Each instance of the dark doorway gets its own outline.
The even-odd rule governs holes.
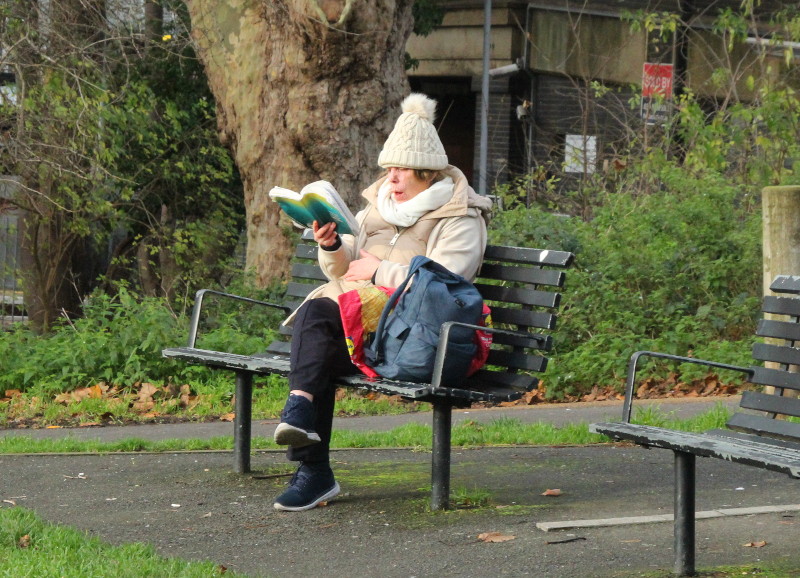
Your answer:
[[[450,163],[462,170],[470,183],[474,186],[473,179],[473,168],[475,148],[475,116],[476,96],[471,90],[471,77],[413,77],[409,79],[412,91],[424,93],[438,101],[436,125]]]

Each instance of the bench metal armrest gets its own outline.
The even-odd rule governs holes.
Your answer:
[[[188,343],[188,348],[194,348],[197,339],[198,329],[203,301],[205,294],[212,294],[229,299],[236,300],[258,305],[281,309],[287,315],[291,312],[291,308],[284,305],[276,304],[257,300],[245,297],[213,290],[209,289],[200,289],[196,294],[191,320],[189,332]]]
[[[546,336],[485,326],[460,322],[448,321],[441,325],[439,338],[431,383],[432,391],[441,388],[442,374],[445,363],[450,336],[450,332],[452,327],[456,326],[468,328],[478,331],[478,330],[493,334],[501,334],[521,337],[542,342],[546,342]]]
[[[626,423],[630,423],[633,399],[633,389],[636,383],[636,374],[639,360],[645,357],[665,359],[676,361],[683,363],[690,363],[723,369],[737,371],[744,373],[750,378],[753,374],[753,370],[749,368],[694,358],[650,351],[638,351],[633,354],[629,362],[623,409],[622,421]]]

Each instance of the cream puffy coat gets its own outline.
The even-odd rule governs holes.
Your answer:
[[[376,208],[377,192],[386,177],[375,182],[361,194],[369,204],[355,216],[360,228],[357,236],[341,235],[341,247],[334,251],[318,250],[318,261],[329,282],[313,291],[306,299],[328,297],[336,300],[341,293],[371,285],[371,281],[345,281],[341,278],[346,272],[351,261],[359,258],[362,248],[382,259],[374,278],[375,286],[396,287],[406,278],[411,258],[416,255],[423,254],[451,271],[471,280],[475,278],[480,267],[487,242],[487,226],[491,205],[490,200],[477,194],[469,185],[463,173],[455,166],[448,166],[443,172],[454,180],[454,192],[452,198],[441,207],[422,216],[414,226],[403,228],[392,225],[382,219]],[[285,321],[290,324],[293,315]]]

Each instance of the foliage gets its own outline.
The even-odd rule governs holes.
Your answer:
[[[106,291],[120,282],[137,284],[146,295],[185,296],[198,286],[225,274],[225,256],[231,254],[243,223],[241,184],[228,151],[217,140],[213,101],[189,41],[184,3],[170,0],[162,4],[173,13],[162,37],[143,39],[134,22],[110,19],[99,1],[34,3],[12,0],[7,7],[0,64],[17,77],[15,98],[0,98],[0,124],[7,133],[9,146],[0,148],[0,171],[21,177],[13,202],[27,213],[28,230],[23,240],[23,254],[40,266],[24,268],[26,305],[37,329],[48,330],[62,309],[75,316],[80,299],[98,285],[98,275],[103,275]]]
[[[138,298],[123,287],[115,296],[97,292],[84,304],[82,317],[74,321],[61,320],[49,336],[44,337],[19,324],[10,331],[0,333],[0,353],[6,361],[0,379],[0,390],[29,391],[46,398],[102,382],[124,388],[145,382],[162,383],[214,382],[210,370],[189,366],[162,358],[161,349],[183,343],[188,332],[188,315],[175,315],[162,298]],[[235,311],[218,310],[215,321],[217,326],[204,335],[204,344],[209,347],[251,353],[259,351],[272,338],[277,324],[274,317],[242,315]]]
[[[624,378],[627,359],[634,350],[652,349],[679,354],[707,352],[720,362],[741,363],[746,361],[759,309],[761,264],[760,243],[760,213],[753,209],[745,188],[732,185],[720,177],[696,176],[667,164],[658,172],[662,190],[643,196],[624,190],[607,196],[592,220],[553,214],[535,206],[528,210],[522,207],[499,213],[490,232],[492,242],[575,251],[577,264],[568,272],[564,300],[555,335],[556,352],[546,380],[549,395],[573,394],[590,390],[592,386],[619,383]]]
[[[120,152],[110,162],[110,167],[119,175],[130,198],[121,226],[126,233],[117,244],[131,248],[118,250],[115,272],[129,264],[136,264],[140,270],[147,270],[155,281],[148,282],[147,275],[139,275],[137,280],[146,294],[184,297],[200,287],[223,278],[228,272],[226,266],[243,226],[243,196],[241,183],[229,151],[220,144],[217,136],[214,100],[188,37],[188,17],[184,3],[167,2],[176,16],[166,27],[162,38],[148,46],[139,65],[131,69],[125,66],[116,68],[111,79],[119,95],[117,106],[109,107],[103,120],[108,137]],[[129,269],[124,278],[132,278]]]
[[[570,271],[555,339],[556,351],[544,381],[550,396],[586,392],[596,385],[621,384],[630,352],[649,348],[737,364],[747,364],[760,292],[760,188],[776,184],[800,184],[794,163],[800,158],[800,100],[789,82],[797,68],[775,71],[764,57],[748,79],[722,69],[712,76],[720,98],[701,97],[685,89],[677,102],[674,116],[664,127],[627,123],[606,168],[568,179],[554,161],[493,191],[504,203],[490,230],[491,242],[575,251],[577,264]],[[87,72],[76,85],[66,67],[55,67],[32,84],[17,108],[3,107],[4,123],[18,120],[41,155],[29,182],[53,185],[31,189],[32,197],[46,199],[54,213],[70,216],[63,230],[101,245],[123,232],[103,288],[120,292],[113,298],[96,292],[84,307],[85,319],[57,324],[52,338],[42,339],[22,328],[0,335],[0,356],[8,368],[0,377],[0,388],[55,394],[104,381],[128,387],[146,381],[217,385],[209,370],[169,362],[160,358],[160,348],[183,342],[187,320],[181,305],[202,282],[225,287],[229,272],[221,256],[229,254],[241,222],[240,185],[228,153],[216,144],[210,93],[188,42],[185,7],[176,1],[166,3],[177,16],[161,41],[142,46],[135,37],[106,49],[112,66],[101,68],[91,59],[63,61]],[[276,324],[275,313],[243,313],[232,304],[220,302],[204,318],[203,345],[247,352],[257,351]],[[682,24],[669,14],[631,14],[633,28],[673,35]],[[67,170],[41,151],[64,149],[54,140],[62,125],[76,130],[66,135],[77,150],[69,159],[81,170]],[[724,11],[713,29],[728,42],[739,42],[745,16]],[[435,26],[440,16],[435,0],[415,3],[415,26]],[[798,40],[797,16],[778,14],[775,27],[777,39]],[[133,287],[146,285],[134,269],[158,278],[143,291],[144,295],[170,295],[171,303],[133,297]],[[7,19],[9,38],[25,36],[24,19]],[[612,89],[591,82],[591,93],[604,96]],[[679,369],[687,380],[703,370],[693,366]],[[249,288],[228,285],[229,292],[253,295]],[[118,64],[141,56],[134,68]],[[263,297],[277,301],[278,288]],[[640,102],[633,98],[630,109],[637,112]],[[655,363],[660,376],[668,369]],[[742,86],[749,98],[738,97]]]

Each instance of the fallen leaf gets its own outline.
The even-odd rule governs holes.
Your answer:
[[[133,410],[140,412],[146,412],[152,409],[155,405],[155,401],[149,400],[151,401],[137,401],[132,404]]]
[[[546,491],[541,494],[541,495],[545,496],[556,497],[560,496],[562,493],[560,489],[547,489]]]
[[[151,402],[153,397],[158,391],[157,387],[150,383],[142,383],[138,393],[139,401],[143,403]]]
[[[743,547],[746,547],[761,548],[767,545],[767,541],[758,541],[754,542],[750,542],[743,544]]]
[[[27,534],[21,537],[18,541],[17,546],[22,549],[27,549],[30,545],[30,536]]]
[[[508,535],[503,534],[499,532],[486,532],[478,535],[478,540],[489,543],[499,543],[508,541],[512,540],[516,538],[516,536]]]
[[[6,503],[12,505],[10,506],[15,506],[17,505],[15,501],[10,499],[5,499],[1,502]]]
[[[221,415],[219,419],[222,421],[227,421],[231,422],[234,421],[235,417],[235,413],[229,413]]]

